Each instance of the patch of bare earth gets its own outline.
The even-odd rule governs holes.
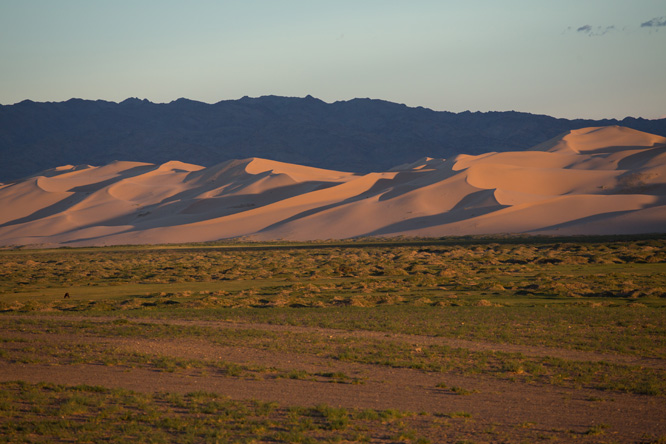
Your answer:
[[[363,330],[357,330],[351,331],[326,328],[272,324],[239,322],[226,320],[218,321],[140,318],[128,322],[139,322],[185,326],[247,330],[259,330],[275,332],[312,333],[328,335],[332,338],[360,338],[397,341],[408,343],[417,347],[421,345],[442,345],[457,348],[463,348],[473,351],[496,351],[510,353],[521,353],[529,356],[540,357],[550,357],[573,360],[597,362],[597,361],[662,369],[666,369],[666,360],[662,359],[570,349],[516,344],[499,343],[433,336],[415,335]],[[119,318],[113,317],[60,316],[48,315],[41,318],[105,323]]]
[[[451,436],[452,426],[478,442],[496,442],[498,432],[506,442],[525,439],[567,442],[572,439],[583,439],[587,442],[643,442],[645,436],[666,436],[666,398],[588,389],[576,389],[506,381],[484,376],[467,376],[353,363],[311,355],[214,344],[203,340],[189,338],[161,339],[125,338],[96,338],[84,335],[28,334],[5,330],[2,335],[61,342],[96,343],[122,350],[173,357],[250,364],[316,373],[340,372],[364,382],[360,384],[339,383],[323,380],[292,379],[281,377],[228,376],[222,372],[187,369],[171,373],[148,368],[131,368],[122,366],[25,364],[0,362],[0,380],[18,380],[64,384],[87,384],[149,392],[174,392],[185,393],[203,390],[225,395],[233,399],[256,399],[276,402],[285,406],[314,406],[322,403],[350,408],[395,409],[430,414],[422,418],[442,418],[454,412],[465,412],[471,415],[470,419],[449,422],[440,429],[429,424],[427,435],[435,442]],[[430,337],[392,334],[387,338],[418,344],[438,343],[477,350],[515,351],[537,356],[555,356],[572,359],[635,363],[639,358],[548,348],[504,345]],[[142,320],[150,322],[288,331],[314,331],[325,334],[386,338],[385,333],[312,329],[303,327],[174,320]],[[472,393],[464,396],[436,386],[443,382],[448,386],[462,387]],[[604,432],[597,435],[587,432],[603,423]],[[652,366],[663,368],[663,361],[650,361]],[[94,321],[105,322],[98,318],[79,318]]]

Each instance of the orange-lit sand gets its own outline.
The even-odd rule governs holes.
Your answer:
[[[489,153],[477,156],[461,155],[449,160],[426,158],[388,171],[363,175],[319,169],[256,158],[230,161],[209,168],[173,161],[159,166],[135,162],[114,162],[101,168],[87,165],[59,167],[13,183],[0,185],[0,245],[73,246],[207,241],[244,236],[258,240],[288,239],[295,240],[346,238],[361,236],[433,236],[506,233],[558,234],[608,234],[666,232],[666,138],[620,127],[578,129],[523,152]]]

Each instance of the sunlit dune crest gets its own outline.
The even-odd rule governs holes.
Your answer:
[[[339,239],[363,236],[431,236],[514,233],[571,235],[576,234],[622,234],[664,232],[666,225],[666,138],[616,126],[574,130],[541,144],[528,151],[461,155],[448,160],[425,158],[382,172],[360,175],[255,158],[228,161],[208,168],[175,161],[160,165],[138,162],[116,162],[98,167],[87,165],[61,166],[15,182],[0,185],[0,245],[72,246],[196,242],[241,237],[257,240],[292,240]]]

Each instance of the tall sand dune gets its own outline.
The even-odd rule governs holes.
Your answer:
[[[339,239],[362,236],[433,236],[511,233],[552,234],[609,234],[666,232],[666,138],[616,126],[573,130],[524,152],[488,153],[476,156],[460,155],[450,159],[423,158],[382,172],[361,175],[253,158],[228,161],[208,168],[176,161],[159,165],[137,162],[114,162],[105,166],[69,165],[51,169],[12,183],[0,184],[0,245],[74,246],[208,241],[240,237],[259,240]]]

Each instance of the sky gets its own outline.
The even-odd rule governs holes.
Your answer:
[[[300,0],[179,1],[159,0],[0,0],[0,104],[10,105],[27,99],[42,102],[78,98],[119,102],[131,96],[164,104],[183,97],[208,103],[267,95],[298,97],[311,95],[327,102],[367,97],[444,111],[520,111],[566,118],[608,118],[641,117],[649,119],[666,117],[666,0]]]

